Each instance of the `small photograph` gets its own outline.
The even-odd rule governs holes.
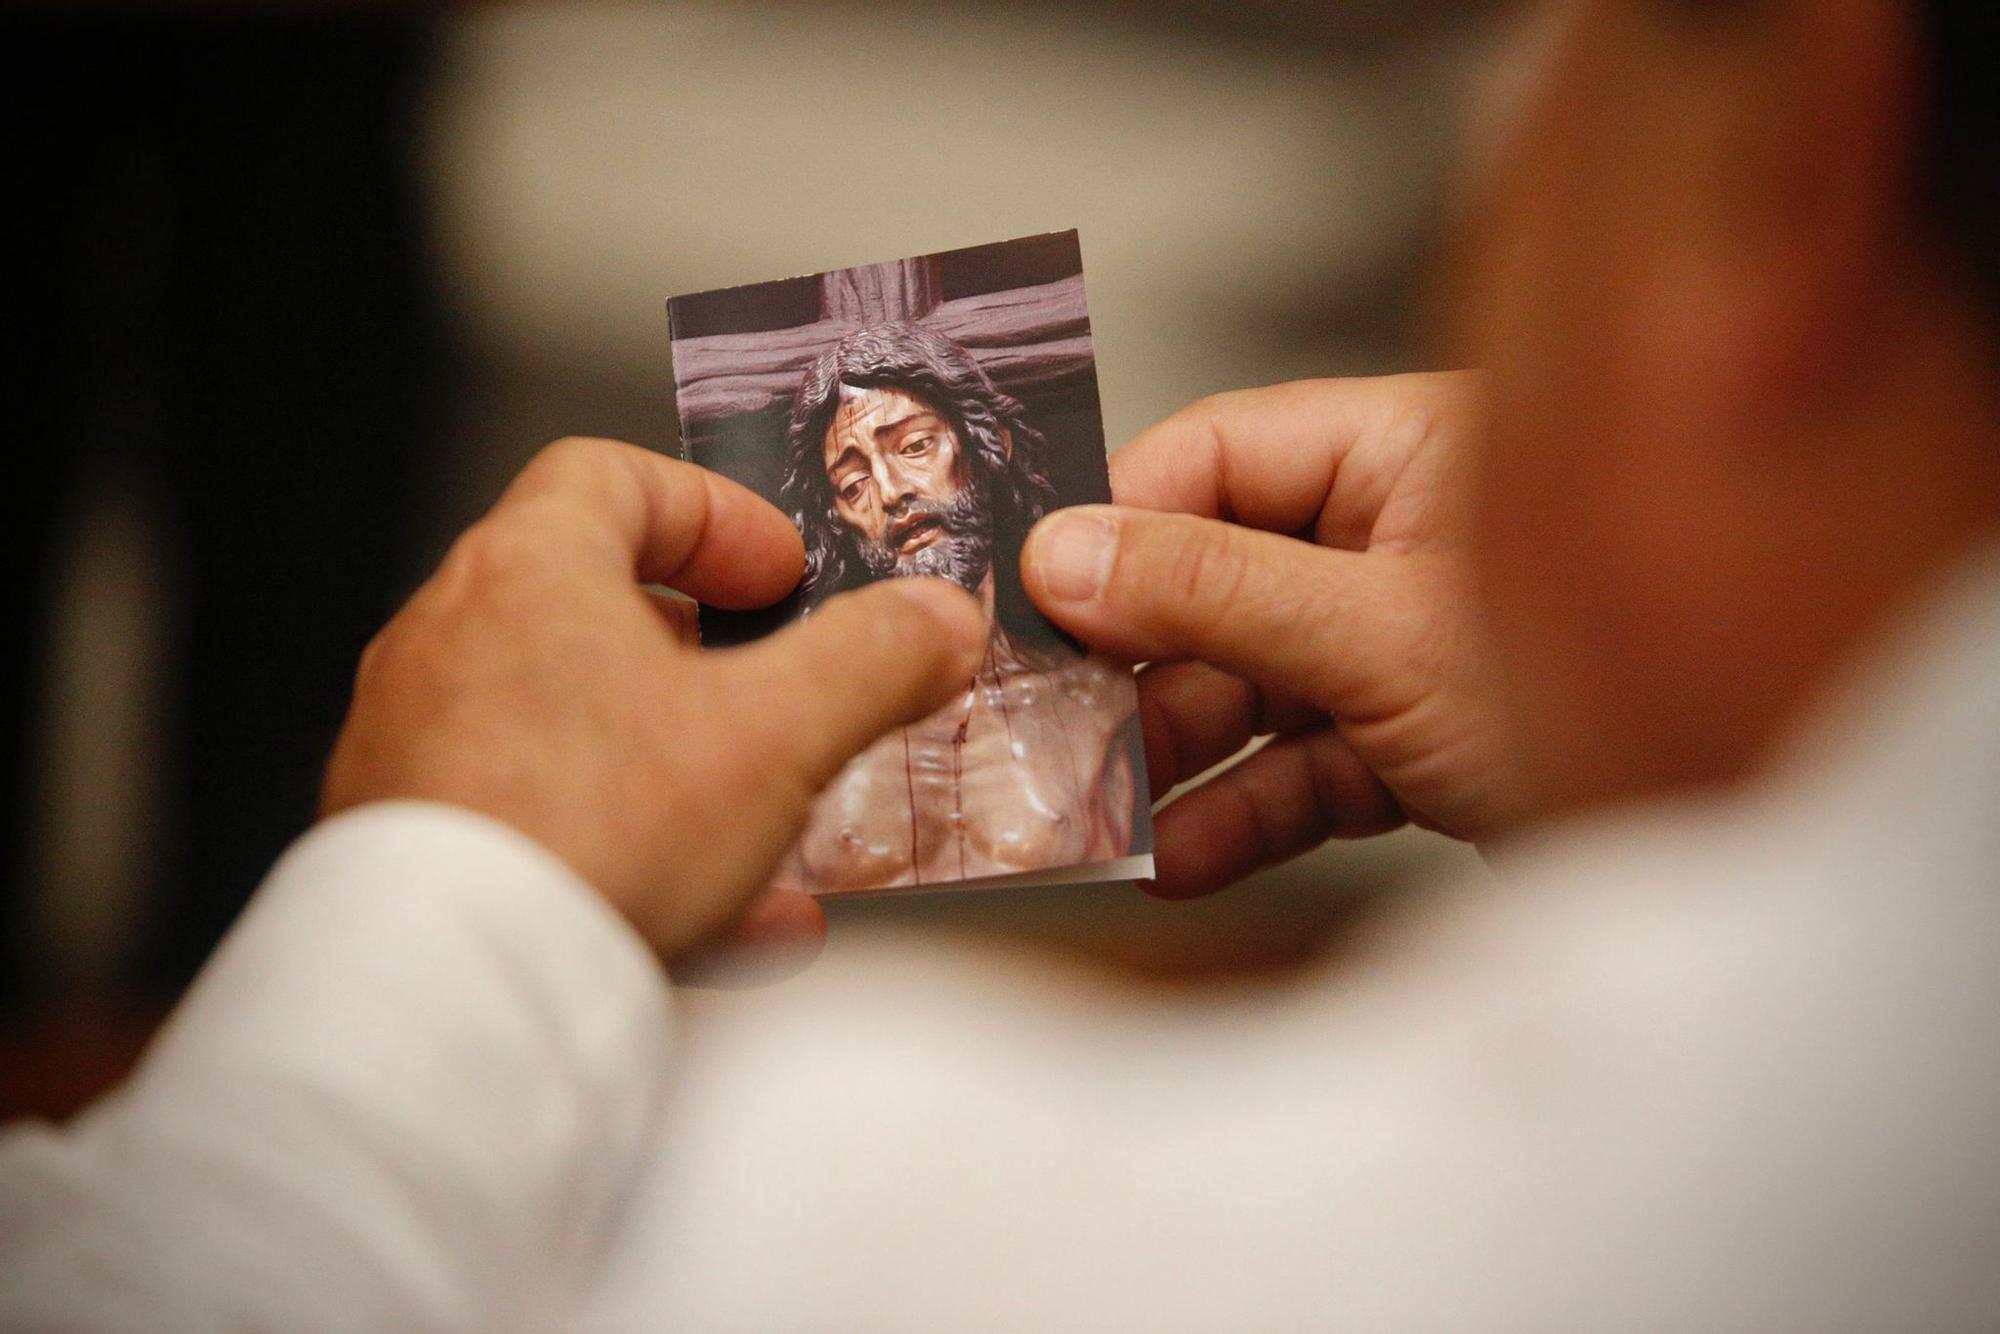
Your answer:
[[[674,298],[668,302],[678,412],[685,457],[751,487],[793,518],[806,544],[807,568],[798,590],[776,607],[751,613],[701,609],[703,646],[724,649],[768,634],[843,592],[886,577],[933,576],[955,581],[986,603],[994,626],[985,661],[960,697],[927,719],[882,738],[828,786],[778,883],[821,895],[1124,879],[1152,875],[1150,807],[1130,667],[1085,652],[1035,609],[1020,582],[1019,557],[1028,529],[1055,507],[1109,500],[1106,454],[1078,236],[1072,231]]]

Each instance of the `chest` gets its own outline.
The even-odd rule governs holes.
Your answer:
[[[1074,863],[1084,859],[1096,821],[1095,796],[1118,721],[1085,684],[1061,672],[1014,671],[983,674],[964,695],[928,718],[885,737],[844,771],[821,798],[798,852],[814,882],[833,888],[925,883]]]

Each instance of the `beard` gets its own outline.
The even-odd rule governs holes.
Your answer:
[[[906,556],[891,545],[855,534],[854,543],[862,563],[874,578],[924,576],[944,578],[974,592],[991,568],[993,539],[991,517],[976,486],[965,485],[947,502],[912,497],[894,519],[898,524],[927,519],[938,524],[938,535],[928,544]]]

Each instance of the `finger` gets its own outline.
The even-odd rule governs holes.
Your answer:
[[[1386,557],[1325,549],[1299,540],[1212,520],[1104,506],[1078,506],[1050,514],[1032,530],[1022,558],[1023,581],[1039,607],[1057,623],[1094,647],[1137,661],[1196,659],[1273,691],[1289,692],[1347,718],[1381,717],[1404,704],[1410,681],[1405,667],[1422,602],[1398,581],[1398,565]]]
[[[754,644],[713,654],[711,660],[726,672],[739,715],[767,741],[766,751],[789,762],[791,774],[815,794],[854,756],[892,728],[920,720],[969,689],[987,646],[989,626],[981,606],[961,589],[935,578],[893,578],[831,599],[801,622]]]
[[[734,608],[768,605],[792,590],[803,571],[803,544],[795,527],[771,504],[739,484],[688,463],[616,441],[573,438],[545,447],[519,474],[481,525],[548,562],[587,562],[651,583],[668,585],[706,603]]]
[[[1288,696],[1266,691],[1247,681],[1197,662],[1151,663],[1137,674],[1139,709],[1148,766],[1149,789],[1157,794],[1190,780],[1238,752],[1255,737],[1326,724],[1327,712]]]
[[[1357,838],[1389,832],[1405,823],[1405,814],[1390,793],[1348,747],[1335,729],[1277,738],[1250,757],[1167,805],[1155,817],[1155,877],[1147,892],[1163,898],[1193,898],[1218,891],[1259,870],[1300,855],[1330,838]]]
[[[718,938],[672,961],[669,970],[676,984],[729,989],[765,985],[793,975],[809,965],[822,951],[826,934],[826,919],[819,902],[810,895],[794,890],[772,890],[750,904],[739,919]]]
[[[1394,468],[1357,473],[1344,489],[1342,466],[1353,454],[1381,445],[1402,445],[1463,414],[1474,379],[1464,372],[1371,378],[1308,381],[1222,394],[1197,402],[1137,436],[1114,454],[1110,467],[1113,496],[1119,504],[1229,520],[1265,530],[1292,533],[1316,525],[1325,509],[1336,521],[1319,532],[1320,540],[1357,550],[1363,546],[1381,498],[1344,492],[1387,488],[1396,475]]]

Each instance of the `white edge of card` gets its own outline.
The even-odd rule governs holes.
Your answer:
[[[1076,866],[910,885],[895,885],[869,889],[833,891],[820,896],[833,899],[919,893],[943,893],[990,889],[1078,885],[1152,878],[1156,869],[1151,852]]]

